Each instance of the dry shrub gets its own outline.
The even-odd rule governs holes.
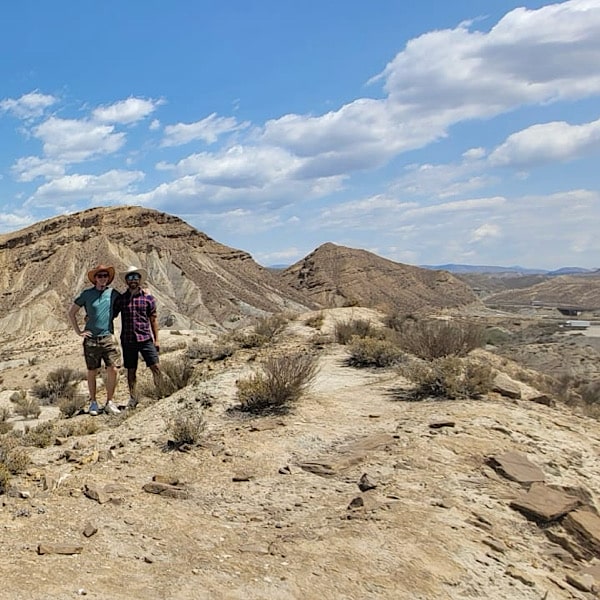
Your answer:
[[[404,319],[398,330],[400,347],[407,352],[426,360],[452,356],[466,356],[470,351],[483,345],[484,341],[483,328],[477,324],[457,321],[425,320]]]
[[[178,413],[169,421],[168,430],[171,436],[172,443],[178,447],[184,445],[194,445],[199,443],[206,426],[206,423],[201,412],[194,408],[188,408]]]
[[[272,341],[276,338],[276,336],[284,330],[288,322],[288,318],[281,314],[273,314],[273,315],[262,317],[258,319],[254,326],[254,333],[260,337],[264,338],[267,342]]]
[[[140,382],[140,392],[144,395],[157,399],[168,397],[177,391],[186,387],[194,382],[194,367],[192,361],[186,354],[180,357],[162,361],[160,364],[161,374],[158,385],[155,386],[153,381]]]
[[[323,325],[324,321],[324,313],[320,311],[308,317],[304,322],[305,325],[316,329],[320,329]]]
[[[29,454],[23,447],[15,447],[6,451],[5,455],[2,457],[1,461],[6,467],[11,474],[17,474],[25,472],[31,461]],[[0,451],[0,455],[5,454]]]
[[[77,385],[85,378],[85,374],[81,371],[66,367],[62,367],[48,374],[45,383],[36,384],[32,387],[31,392],[35,397],[40,399],[43,404],[56,404],[60,399],[71,398],[75,395]]]
[[[203,361],[207,360],[216,361],[223,360],[235,353],[236,347],[232,341],[223,340],[219,340],[214,343],[196,343],[192,344],[187,348],[186,355],[189,359]]]
[[[11,416],[11,410],[5,406],[0,408],[0,434],[6,433],[12,430],[13,424],[8,422],[8,420]]]
[[[255,413],[286,410],[299,399],[306,388],[314,379],[317,373],[317,363],[315,358],[308,354],[298,353],[268,358],[262,366],[263,370],[237,382],[237,396],[242,410]]]
[[[353,337],[365,338],[366,337],[377,337],[378,332],[375,331],[370,321],[363,319],[355,319],[347,321],[342,321],[335,324],[334,332],[334,336],[337,343],[345,345],[351,341]]]
[[[567,373],[554,380],[554,385],[548,388],[557,398],[560,401],[572,407],[578,408],[585,414],[596,418],[600,418],[600,381],[594,381],[590,382]]]
[[[82,396],[78,395],[74,395],[70,397],[63,397],[58,401],[58,405],[60,412],[64,417],[69,418],[74,416],[80,413],[84,408],[86,404],[86,399]]]
[[[8,484],[11,478],[11,474],[9,470],[4,463],[0,462],[0,495],[6,492],[8,488]]]
[[[29,418],[37,418],[41,412],[41,407],[37,398],[27,396],[25,393],[15,401],[14,413],[26,419]]]
[[[363,338],[353,337],[349,345],[349,349],[350,355],[348,359],[348,365],[356,367],[386,367],[394,365],[400,362],[404,353],[400,350],[395,342],[389,339],[377,339],[369,337]]]
[[[493,371],[490,365],[462,359],[455,356],[435,358],[428,362],[416,362],[402,369],[402,374],[414,382],[416,386],[412,393],[413,399],[420,400],[429,397],[438,397],[450,399],[459,399],[476,398],[490,391],[493,385]]]
[[[56,435],[53,421],[46,421],[41,423],[40,423],[34,427],[26,427],[21,439],[21,443],[25,446],[33,446],[43,448],[49,446],[54,443]]]
[[[56,429],[56,435],[62,437],[83,436],[92,434],[97,432],[99,428],[98,419],[91,417],[84,417],[84,418],[61,423]]]

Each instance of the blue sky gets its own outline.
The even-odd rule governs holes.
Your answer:
[[[600,0],[572,0],[560,3],[465,0],[422,0],[416,4],[391,0],[289,0],[53,1],[23,0],[6,5],[0,17],[0,232],[9,232],[47,218],[96,206],[141,205],[174,214],[223,244],[248,251],[261,264],[291,264],[326,242],[366,249],[393,260],[414,265],[456,263],[555,268],[566,266],[600,268]]]

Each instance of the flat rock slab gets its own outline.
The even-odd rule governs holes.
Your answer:
[[[592,555],[600,556],[600,517],[597,515],[587,510],[580,509],[570,513],[564,521],[565,528],[576,536],[582,544],[591,551]]]
[[[487,462],[495,470],[510,480],[523,484],[528,484],[536,482],[543,482],[545,478],[543,471],[531,462],[526,455],[518,452],[508,452],[502,455],[489,457]]]
[[[47,554],[51,554],[72,555],[81,553],[83,548],[82,546],[72,544],[50,543],[39,543],[37,551],[39,555]]]
[[[181,487],[171,485],[154,481],[144,485],[143,490],[148,493],[156,494],[165,497],[180,499],[184,499],[189,498],[189,491]]]
[[[528,492],[511,502],[510,506],[522,513],[528,518],[532,518],[537,521],[548,522],[554,521],[574,510],[581,504],[580,500],[561,491],[550,488],[542,483],[534,483]]]
[[[517,382],[504,373],[498,373],[494,379],[492,390],[506,397],[514,399],[521,399],[521,389]]]

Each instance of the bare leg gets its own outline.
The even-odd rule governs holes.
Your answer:
[[[116,387],[118,372],[117,366],[110,366],[106,368],[106,380],[107,402],[112,401]]]
[[[136,392],[136,376],[137,368],[131,368],[127,370],[127,380],[130,397],[137,401]]]
[[[91,401],[96,401],[96,378],[98,370],[97,369],[87,370],[87,381],[88,389]]]

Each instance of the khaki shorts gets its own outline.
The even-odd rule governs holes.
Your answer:
[[[100,368],[103,360],[106,367],[113,366],[120,367],[121,362],[121,358],[119,350],[113,335],[103,336],[105,337],[92,338],[84,338],[83,345],[85,362],[88,370],[95,370]]]

